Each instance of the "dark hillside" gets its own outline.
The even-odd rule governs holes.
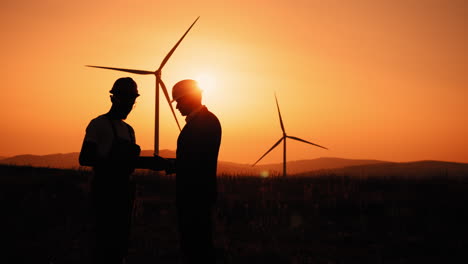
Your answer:
[[[417,162],[395,163],[388,162],[366,165],[352,166],[338,169],[330,170],[334,173],[341,175],[365,177],[410,177],[464,177],[468,176],[468,164],[464,163],[460,163],[437,161],[419,161]],[[313,172],[299,174],[302,175],[309,175],[315,173]],[[314,172],[319,174],[321,172]]]
[[[466,263],[467,231],[468,177],[423,177],[355,177],[323,172],[312,176],[259,178],[255,177],[218,177],[219,198],[215,218],[216,227],[215,238],[220,263],[396,263]],[[4,212],[0,221],[2,245],[6,245],[1,261],[7,263],[89,263],[90,258],[89,247],[93,242],[89,206],[89,171],[82,171],[24,167],[0,166],[0,205]],[[147,173],[135,176],[137,195],[134,208],[134,219],[128,264],[159,263],[179,263],[179,254],[174,203],[175,178]]]

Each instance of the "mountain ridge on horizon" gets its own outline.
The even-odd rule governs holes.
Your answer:
[[[24,154],[0,159],[0,164],[23,165],[27,165],[37,167],[70,168],[77,168],[81,167],[78,162],[79,151],[69,153],[59,153],[43,155]],[[324,169],[330,169],[343,167],[351,165],[373,164],[383,162],[375,160],[360,160],[325,157],[307,160],[288,161],[288,173],[294,174],[309,171]],[[218,170],[219,174],[227,173],[228,174],[257,174],[263,171],[268,171],[272,173],[277,172],[279,173],[282,169],[282,163],[274,163],[252,166],[252,164],[223,161],[218,161]],[[166,158],[175,158],[175,151],[165,149],[160,151],[159,155]],[[153,150],[142,150],[140,156],[153,156]]]
[[[422,170],[421,166],[429,168],[436,168],[439,170],[445,166],[468,167],[468,163],[449,162],[441,161],[424,160],[411,162],[393,162],[369,159],[351,159],[332,157],[319,157],[321,158],[296,160],[287,162],[287,171],[288,175],[300,175],[315,171],[332,170],[345,173],[345,167],[347,172],[354,174],[365,166],[367,170],[378,172],[384,174],[384,167],[389,171],[400,171],[406,168],[414,170],[416,167]],[[81,167],[78,162],[79,151],[69,153],[60,153],[41,155],[24,154],[0,159],[0,164],[40,167],[45,167],[65,169],[76,169]],[[282,171],[282,163],[274,163],[252,166],[251,164],[239,163],[227,161],[218,161],[218,174],[254,175],[258,175],[263,172],[268,172],[268,174],[280,174]],[[165,149],[160,151],[159,155],[166,158],[175,158],[175,151]],[[143,156],[152,156],[153,150],[143,150],[140,155]]]

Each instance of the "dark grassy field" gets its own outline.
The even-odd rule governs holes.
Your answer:
[[[215,216],[216,222],[215,240],[220,263],[468,263],[466,250],[468,246],[468,176],[456,177],[445,174],[438,176],[410,178],[403,175],[387,177],[349,177],[328,172],[311,175],[307,177],[271,178],[219,176],[219,200]],[[0,166],[0,202],[3,214],[0,219],[2,252],[0,263],[89,263],[93,227],[89,215],[88,184],[90,175],[88,171],[50,169],[27,167]],[[143,173],[135,176],[137,199],[135,203],[130,252],[127,263],[178,263],[179,255],[174,202],[174,178]]]

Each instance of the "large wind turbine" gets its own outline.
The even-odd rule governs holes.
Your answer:
[[[251,166],[254,166],[264,157],[277,146],[283,141],[283,176],[286,177],[286,140],[287,138],[302,142],[316,146],[322,148],[327,149],[327,148],[311,142],[292,136],[289,136],[286,134],[282,119],[278,102],[277,98],[275,93],[275,98],[281,127],[283,134],[283,136],[262,156]]]
[[[90,67],[105,69],[120,71],[136,74],[143,75],[155,75],[156,79],[155,102],[155,121],[154,144],[154,154],[157,155],[159,154],[159,87],[161,87],[163,91],[179,129],[181,129],[173,108],[165,85],[161,77],[161,72],[163,68],[173,53],[181,42],[197,21],[200,18],[198,17],[187,30],[184,34],[166,56],[161,63],[158,69],[155,71],[140,70],[119,68],[88,65],[85,66]]]

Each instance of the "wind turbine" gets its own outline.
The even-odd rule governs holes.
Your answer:
[[[154,144],[154,155],[159,155],[159,87],[161,87],[177,124],[179,130],[181,130],[180,126],[171,103],[166,87],[161,77],[161,72],[163,68],[173,53],[187,34],[191,29],[196,22],[198,21],[199,17],[198,17],[187,30],[184,34],[166,56],[161,63],[158,69],[155,71],[140,70],[109,67],[86,65],[87,67],[91,67],[125,72],[142,75],[155,75],[156,79],[155,92],[155,121]]]
[[[277,98],[275,93],[275,98],[281,127],[283,134],[283,136],[262,156],[252,165],[252,167],[254,166],[264,157],[277,146],[283,141],[283,176],[286,177],[286,140],[287,138],[302,142],[316,146],[322,148],[327,149],[327,148],[311,142],[292,136],[289,136],[286,134],[282,119],[278,102]]]

